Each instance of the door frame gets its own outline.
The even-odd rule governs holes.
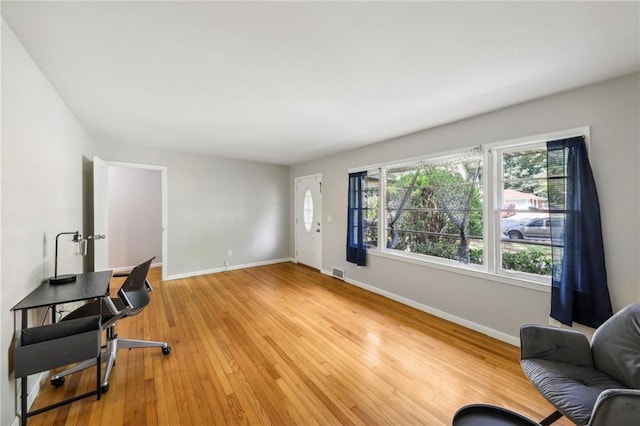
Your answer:
[[[320,181],[320,196],[322,200],[322,203],[319,215],[321,219],[322,232],[320,240],[320,248],[319,253],[320,261],[319,270],[322,271],[322,257],[323,241],[325,222],[324,224],[323,215],[324,203],[322,187],[322,172],[309,175],[294,177],[293,181],[294,185],[294,245],[295,255],[294,257],[295,263],[298,263],[298,230],[297,221],[298,205],[299,199],[297,187],[297,180],[318,177]]]
[[[122,162],[105,160],[102,160],[109,166],[114,166],[131,168],[145,170],[155,170],[161,172],[161,201],[162,205],[161,209],[162,237],[162,246],[161,250],[162,254],[162,280],[165,281],[168,279],[168,222],[168,181],[167,174],[168,170],[167,166],[137,163]]]

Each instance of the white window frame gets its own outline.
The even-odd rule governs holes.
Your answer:
[[[383,174],[382,165],[377,167],[370,167],[366,169],[367,173],[367,176],[375,174],[379,175],[379,186],[378,191],[379,203],[378,218],[377,229],[378,243],[376,247],[371,247],[367,245],[367,251],[376,251],[381,249],[381,239],[382,233],[385,228],[382,228],[382,221],[384,217],[380,218],[380,202],[383,200],[382,195],[382,191],[384,187],[383,180]],[[359,169],[358,171],[365,171],[365,169]],[[349,173],[353,172],[350,169]]]
[[[378,232],[378,246],[368,248],[367,252],[372,255],[420,265],[483,278],[507,284],[548,292],[550,291],[550,277],[527,273],[501,269],[501,231],[500,213],[502,206],[502,194],[500,190],[503,178],[500,157],[502,153],[517,149],[535,148],[549,141],[584,135],[588,152],[590,145],[590,126],[585,126],[564,130],[490,143],[482,145],[483,153],[483,177],[482,188],[484,192],[483,203],[483,240],[484,244],[483,253],[484,257],[482,265],[471,264],[463,265],[456,261],[432,256],[402,252],[386,248],[386,181],[385,177],[387,168],[418,161],[442,157],[466,151],[474,146],[462,149],[363,166],[349,169],[349,173],[361,171],[375,172],[380,174]]]
[[[523,272],[503,269],[502,266],[502,225],[500,216],[504,203],[503,197],[502,184],[504,179],[501,158],[502,154],[522,149],[536,149],[541,148],[546,149],[546,141],[551,139],[547,139],[544,141],[537,140],[529,142],[525,142],[514,145],[500,146],[488,150],[484,153],[489,156],[493,164],[491,171],[494,175],[492,177],[493,185],[489,185],[494,194],[488,202],[489,205],[493,200],[493,205],[488,207],[492,217],[491,225],[493,237],[491,247],[488,251],[486,260],[493,266],[493,272],[499,275],[519,279],[523,279],[547,285],[551,285],[551,277]]]

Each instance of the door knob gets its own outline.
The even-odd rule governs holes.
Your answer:
[[[103,234],[98,234],[96,235],[91,235],[86,237],[86,239],[92,239],[97,240],[104,239],[107,237]]]

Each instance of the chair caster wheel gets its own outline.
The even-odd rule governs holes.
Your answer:
[[[107,393],[109,389],[109,385],[108,383],[106,384],[101,386],[101,393]]]
[[[165,346],[167,347],[162,347],[162,352],[164,355],[168,355],[171,351],[171,347],[169,346]]]
[[[51,378],[51,383],[54,387],[58,387],[62,386],[65,382],[65,377],[63,376],[61,377]]]

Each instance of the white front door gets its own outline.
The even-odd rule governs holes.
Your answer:
[[[321,192],[322,182],[321,174],[311,176],[295,178],[295,204],[296,261],[319,270],[322,270],[322,196]]]

